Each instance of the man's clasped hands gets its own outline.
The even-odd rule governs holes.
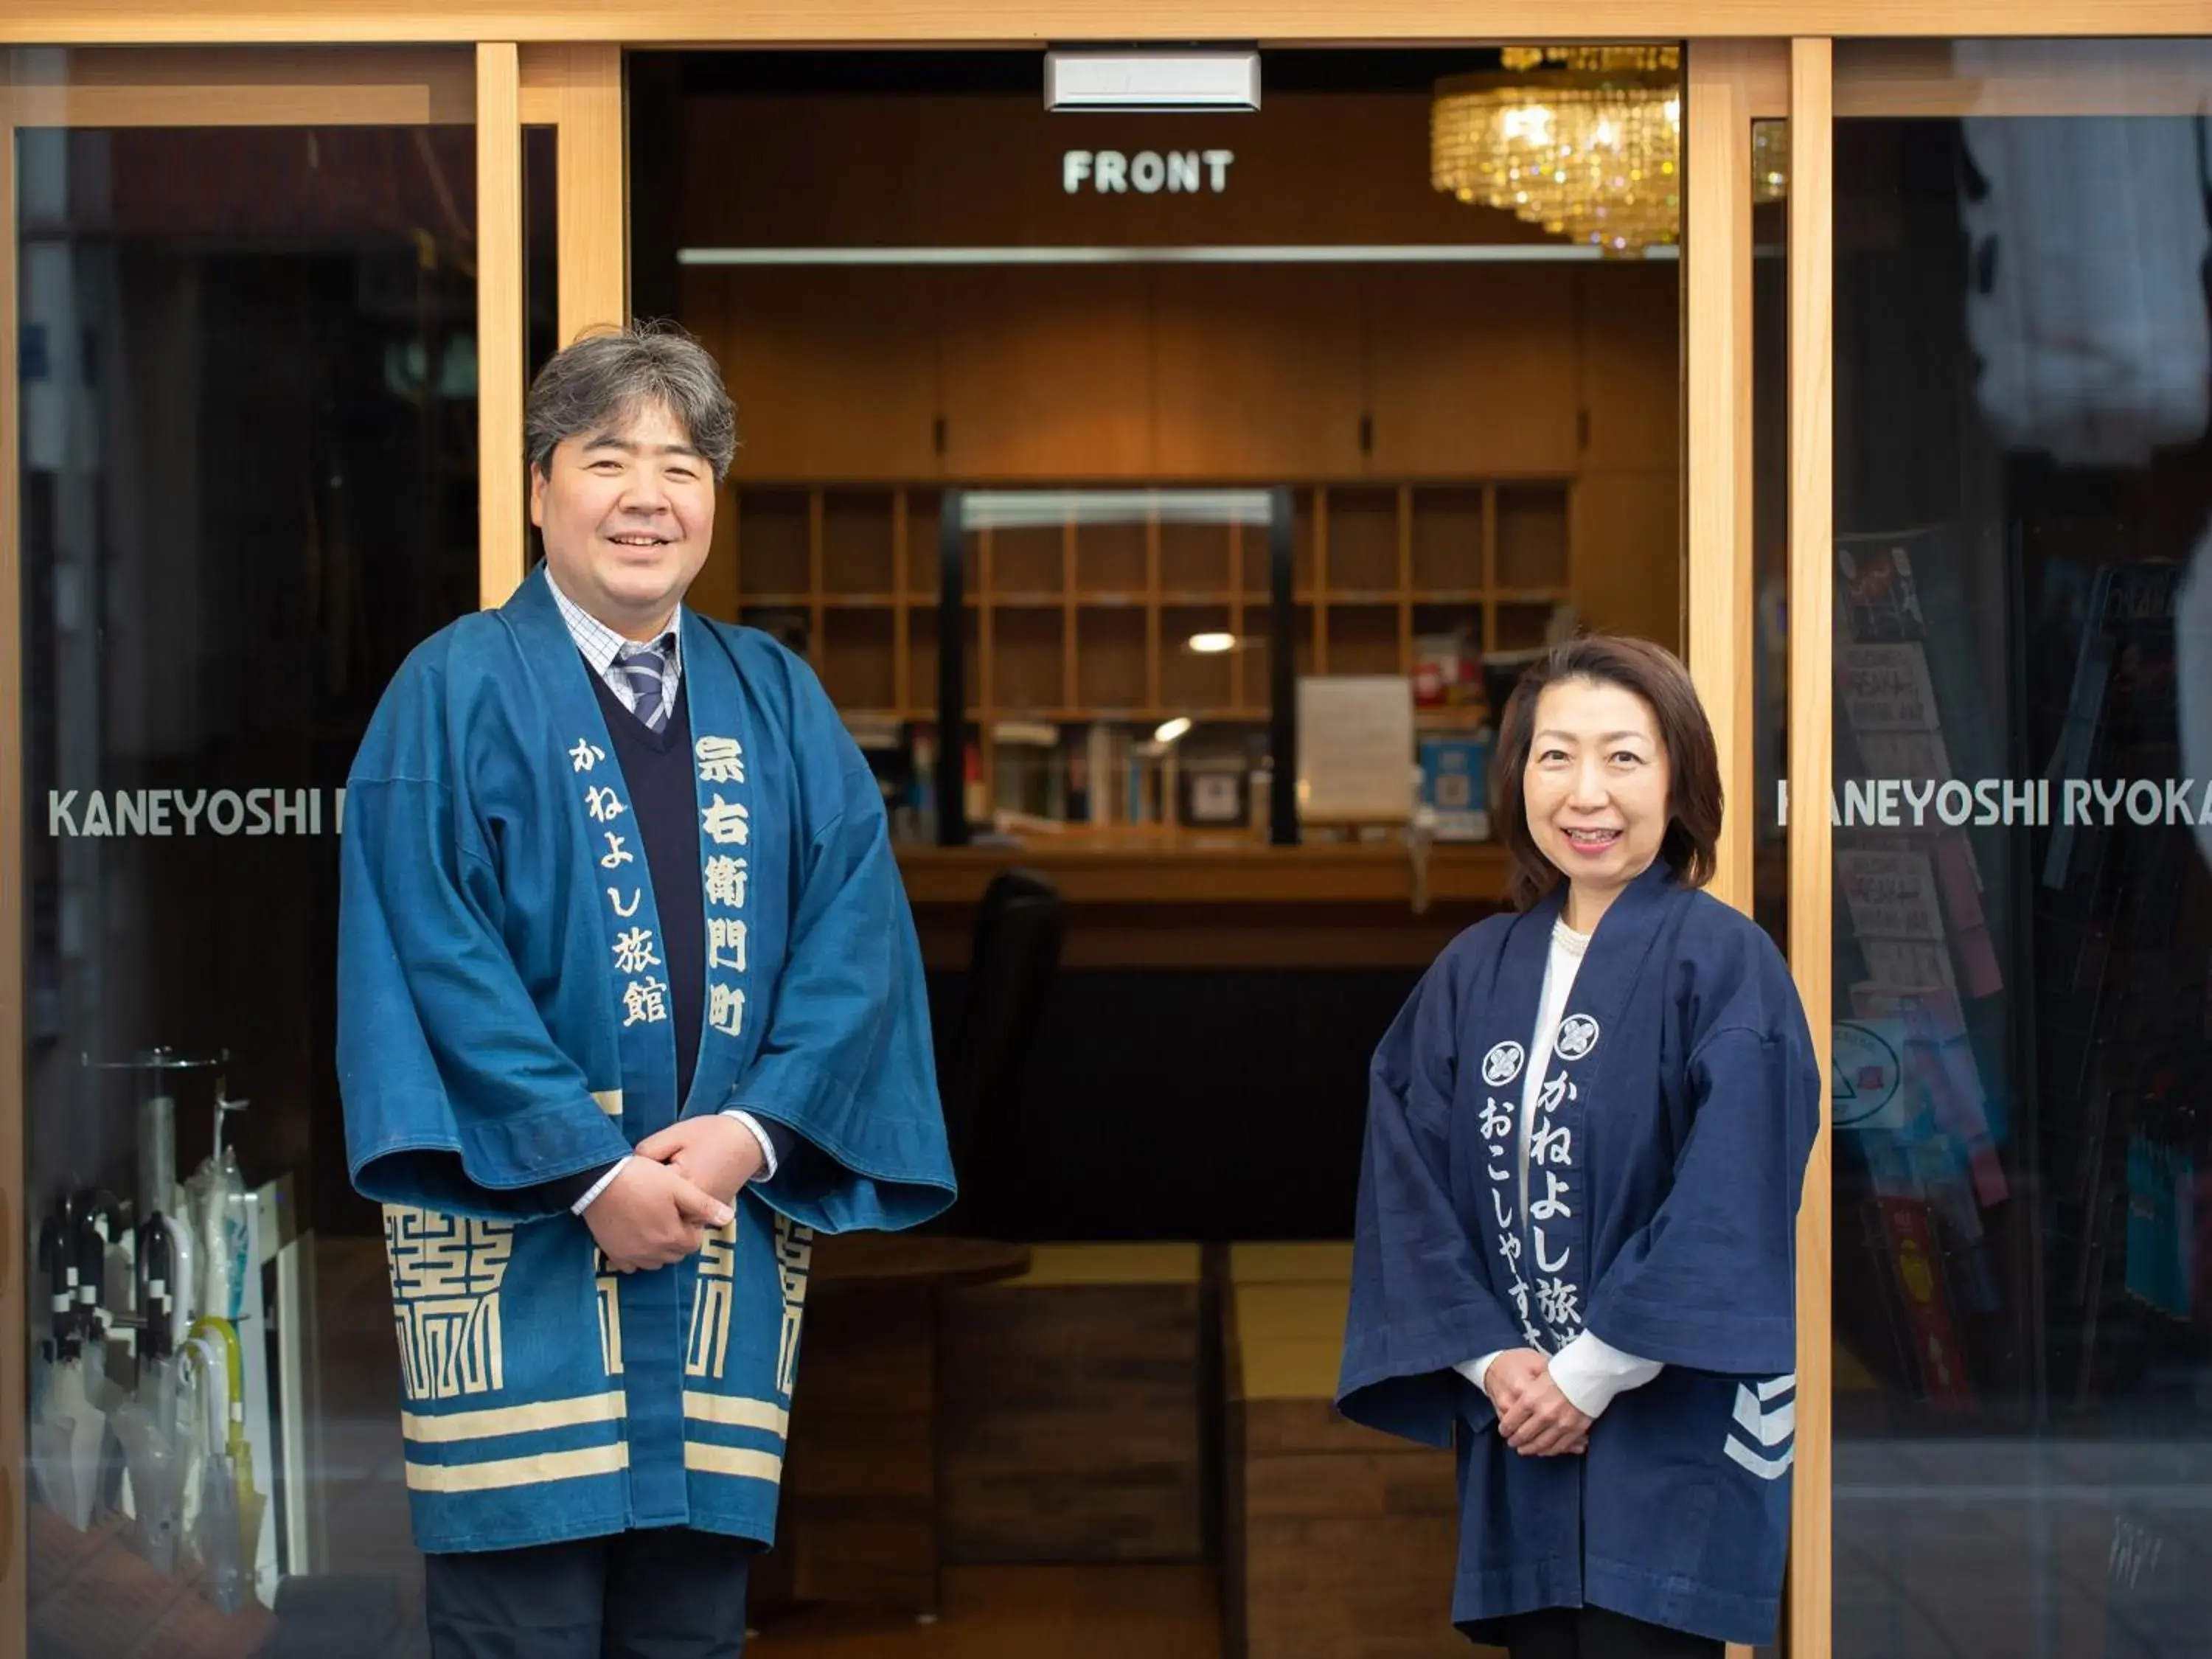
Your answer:
[[[719,1113],[684,1118],[641,1141],[611,1182],[585,1209],[583,1218],[611,1265],[625,1273],[660,1268],[702,1249],[707,1235],[729,1224],[737,1194],[762,1170],[766,1156],[757,1135],[737,1118]]]

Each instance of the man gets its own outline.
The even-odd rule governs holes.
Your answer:
[[[633,329],[583,338],[548,363],[532,389],[526,423],[532,510],[545,558],[504,607],[459,620],[415,651],[390,686],[354,763],[343,849],[337,1055],[353,1182],[382,1205],[405,1391],[405,1468],[438,1659],[723,1656],[740,1651],[748,1557],[771,1538],[812,1229],[907,1228],[944,1209],[953,1194],[917,949],[874,780],[811,673],[764,635],[704,620],[681,604],[710,545],[715,488],[735,453],[735,416],[712,358],[680,331]]]

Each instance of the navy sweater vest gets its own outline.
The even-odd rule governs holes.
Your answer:
[[[679,1116],[696,1072],[703,1017],[705,957],[704,895],[686,685],[679,679],[676,702],[662,731],[654,733],[630,712],[595,671],[591,677],[621,770],[659,913],[660,933],[654,946],[662,965],[656,970],[667,984],[671,1034],[676,1044],[677,1108]],[[572,1207],[612,1164],[549,1183],[547,1190]],[[804,1148],[784,1126],[763,1121],[780,1164]],[[704,1110],[720,1110],[727,1103],[709,1103]],[[793,1184],[787,1175],[778,1184]]]

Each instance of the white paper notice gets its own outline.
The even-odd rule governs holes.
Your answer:
[[[1403,676],[1301,678],[1297,687],[1298,756],[1297,789],[1301,820],[1310,823],[1405,823],[1410,818],[1413,791],[1413,707],[1411,681]]]

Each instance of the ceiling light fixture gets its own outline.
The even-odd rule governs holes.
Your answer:
[[[1437,82],[1431,109],[1431,184],[1462,202],[1490,206],[1614,256],[1675,241],[1679,234],[1681,96],[1679,48],[1656,46],[1508,47],[1502,55],[1504,72],[1457,76]]]

